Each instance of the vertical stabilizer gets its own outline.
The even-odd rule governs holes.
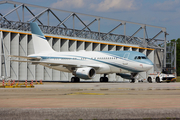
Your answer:
[[[30,23],[31,30],[33,43],[34,50],[35,54],[47,52],[46,53],[54,52],[54,51],[46,39],[41,30],[37,24],[38,23]]]

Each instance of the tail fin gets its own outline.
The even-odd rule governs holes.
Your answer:
[[[35,23],[30,23],[31,30],[32,34],[32,37],[34,49],[35,54],[40,53],[49,52],[47,53],[51,52],[55,52],[54,51],[44,36],[42,32],[37,24],[38,23],[33,22]]]

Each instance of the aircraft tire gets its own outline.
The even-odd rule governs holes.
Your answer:
[[[72,77],[71,80],[71,82],[80,82],[80,79],[77,77]]]
[[[158,77],[156,77],[156,81],[157,83],[161,83],[160,78]]]
[[[71,82],[75,82],[76,78],[77,77],[72,77],[71,80]]]
[[[108,82],[108,78],[106,77],[100,77],[100,82]]]
[[[135,79],[133,78],[130,83],[135,83]]]
[[[150,83],[152,83],[152,78],[150,77],[148,77],[147,81]]]
[[[104,77],[100,77],[100,82],[104,82]]]
[[[108,78],[108,77],[104,77],[106,83],[107,82],[109,81]]]
[[[78,77],[76,77],[76,82],[80,82],[80,78]]]

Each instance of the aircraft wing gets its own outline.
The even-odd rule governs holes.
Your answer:
[[[61,63],[55,63],[43,61],[28,61],[16,60],[12,60],[10,61],[19,62],[26,62],[34,64],[46,65],[51,66],[58,66],[63,65],[63,66],[68,68],[71,67],[79,68],[88,67],[92,67],[96,69],[99,69],[100,67],[101,66],[93,65],[82,65],[78,66],[77,64]]]
[[[8,56],[12,57],[21,58],[32,60],[32,59],[35,60],[40,60],[42,58],[32,57],[22,56],[10,55]]]

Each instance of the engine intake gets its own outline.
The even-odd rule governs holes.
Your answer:
[[[86,67],[84,68],[78,68],[75,73],[74,75],[77,77],[84,79],[91,79],[95,77],[96,73],[95,69],[90,67]]]

